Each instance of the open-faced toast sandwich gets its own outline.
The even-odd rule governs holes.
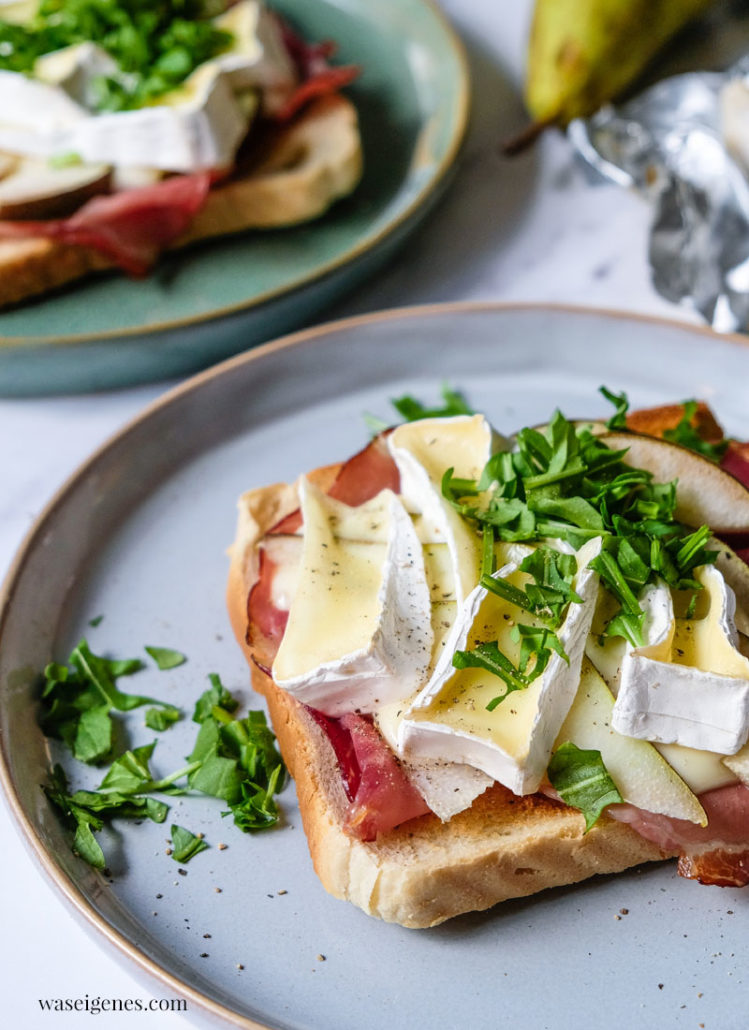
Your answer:
[[[0,6],[0,307],[19,302],[98,271],[117,267],[134,276],[147,274],[162,251],[237,232],[295,225],[322,215],[335,201],[352,193],[362,174],[362,150],[356,110],[340,90],[358,74],[354,66],[329,65],[333,44],[308,44],[259,1],[158,0],[150,6],[128,0],[104,4],[62,0],[21,0]]]
[[[569,422],[557,411],[548,425],[502,439],[481,414],[421,419],[388,430],[343,464],[316,470],[296,482],[253,490],[241,497],[237,535],[231,551],[228,603],[235,633],[250,662],[253,687],[265,696],[279,744],[293,777],[314,867],[327,890],[382,918],[411,927],[428,927],[458,914],[649,861],[678,856],[681,875],[725,886],[749,883],[749,569],[740,552],[749,542],[749,490],[718,461],[749,478],[749,462],[739,448],[709,442],[722,434],[703,408],[681,406],[629,417],[631,424],[668,438],[677,427],[702,444],[703,453],[629,429],[622,410],[608,424]]]

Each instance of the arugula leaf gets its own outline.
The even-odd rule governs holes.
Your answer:
[[[114,762],[100,784],[100,789],[109,789],[125,793],[136,793],[152,782],[152,776],[149,766],[149,762],[155,747],[155,742],[127,751]]]
[[[614,451],[585,425],[576,428],[558,410],[543,430],[527,428],[517,433],[517,451],[491,456],[477,482],[458,479],[450,468],[442,476],[442,496],[465,520],[476,525],[485,541],[489,530],[498,541],[542,541],[557,538],[577,549],[588,539],[603,536],[603,551],[591,564],[620,603],[621,609],[606,631],[640,643],[642,620],[638,597],[644,587],[662,577],[672,588],[684,588],[696,583],[692,569],[715,560],[716,554],[705,546],[710,533],[705,526],[695,531],[675,520],[676,483],[654,483],[652,473],[625,465],[626,450]],[[524,590],[527,600],[503,587],[491,587],[484,568],[483,585],[556,627],[560,623],[566,599],[565,587],[547,577]],[[626,415],[627,398],[602,388],[602,392],[618,406],[611,424],[620,428]]]
[[[719,463],[729,446],[729,440],[725,439],[715,442],[708,442],[701,437],[695,425],[694,420],[698,410],[698,404],[696,400],[692,399],[683,402],[683,415],[675,428],[664,430],[663,435],[664,439],[677,443],[704,456],[715,463]]]
[[[185,655],[178,651],[168,648],[152,646],[145,646],[145,650],[154,660],[160,670],[164,671],[172,669],[185,663],[187,659]]]
[[[494,698],[485,706],[488,711],[492,711],[512,692],[527,689],[533,677],[527,676],[510,661],[499,649],[497,640],[478,644],[475,648],[468,650],[458,650],[453,654],[452,661],[453,666],[458,669],[471,668],[479,668],[487,671],[503,680],[507,688],[505,693]]]
[[[75,758],[86,763],[95,763],[104,759],[110,752],[112,748],[112,721],[109,715],[109,708],[106,704],[85,709],[78,718],[72,745],[72,750]]]
[[[599,392],[610,402],[614,405],[616,409],[614,414],[607,420],[606,427],[611,431],[627,428],[626,415],[629,408],[629,402],[626,393],[616,394],[606,388],[604,385],[599,387]]]
[[[149,708],[145,713],[144,720],[147,727],[157,732],[162,732],[166,730],[181,718],[181,713],[179,709],[175,707],[167,707],[163,708]]]
[[[103,850],[94,836],[91,821],[83,819],[78,821],[73,843],[73,852],[94,868],[102,870],[106,864]],[[102,828],[98,825],[97,829]]]
[[[175,824],[171,826],[172,858],[179,863],[186,863],[198,853],[208,848],[208,844],[204,840],[185,828]]]
[[[411,395],[405,395],[391,400],[392,405],[405,421],[409,422],[427,418],[450,417],[458,415],[470,415],[474,414],[461,393],[453,389],[447,384],[443,384],[441,390],[441,396],[444,402],[442,406],[429,408],[425,406]]]
[[[548,777],[552,785],[566,803],[580,810],[585,818],[586,834],[593,826],[607,805],[624,802],[604,764],[599,750],[582,750],[570,742],[564,742],[553,754],[547,770]]]
[[[244,778],[242,772],[238,767],[235,759],[223,756],[217,753],[211,753],[190,776],[188,781],[191,788],[205,794],[223,799],[230,805],[236,804],[241,799],[241,784]]]
[[[106,820],[116,816],[134,819],[148,818],[158,823],[164,822],[169,806],[152,798],[132,798],[114,791],[103,793],[80,791],[70,794],[67,778],[61,766],[57,763],[51,772],[49,785],[42,787],[47,797],[61,812],[64,823],[74,829],[73,849],[84,861],[98,869],[105,868],[105,856],[93,833],[102,829]]]
[[[521,650],[519,660],[519,668],[526,675],[531,658],[534,658],[534,666],[530,676],[531,680],[536,678],[546,669],[552,651],[556,652],[569,666],[569,658],[556,634],[548,628],[540,628],[523,625],[518,625],[513,628],[511,635],[513,639],[521,641]]]
[[[192,718],[196,723],[202,723],[211,717],[214,708],[219,707],[230,713],[236,710],[239,703],[223,685],[218,674],[212,673],[208,675],[212,686],[199,697],[195,707]]]
[[[114,739],[112,711],[128,711],[145,704],[151,704],[168,711],[175,711],[173,705],[149,697],[121,692],[116,685],[117,678],[131,675],[143,668],[143,663],[138,659],[110,659],[94,654],[84,638],[72,651],[67,666],[60,663],[51,663],[46,667],[39,721],[45,734],[64,741],[77,759],[90,764],[100,763],[110,755]]]
[[[273,796],[280,787],[281,779],[284,773],[283,766],[278,763],[272,771],[265,787],[259,785],[250,781],[244,781],[241,786],[242,797],[231,810],[236,825],[245,832],[252,832],[267,828],[275,824],[279,817],[279,810]]]

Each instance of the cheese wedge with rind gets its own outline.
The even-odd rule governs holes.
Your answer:
[[[652,742],[656,749],[696,795],[733,783],[737,778],[723,762],[723,756],[717,753],[671,744]],[[621,678],[621,667],[628,645],[623,637],[598,637],[604,622],[596,612],[593,629],[586,643],[586,655],[601,676],[614,697],[618,694]],[[606,593],[602,587],[599,594],[603,608],[607,603]],[[614,613],[617,604],[611,604],[607,613],[608,617]]]
[[[448,468],[453,468],[455,477],[478,480],[492,452],[494,437],[491,426],[482,415],[427,419],[398,426],[388,437],[388,447],[400,473],[402,499],[408,510],[421,514],[434,535],[432,540],[447,543],[452,563],[458,601],[462,603],[478,582],[481,562],[481,540],[478,534],[444,498],[441,489],[442,477]]]
[[[645,629],[647,644],[639,648],[628,648],[622,662],[621,681],[614,710],[613,725],[618,732],[643,739],[665,743],[676,743],[697,749],[729,755],[739,750],[749,735],[749,660],[737,650],[738,639],[734,622],[735,598],[719,571],[712,566],[703,566],[694,573],[709,595],[709,611],[704,618],[675,620],[669,588],[664,584],[647,588],[640,602],[646,611]]]
[[[583,603],[570,603],[564,621],[557,635],[569,659],[569,665],[554,651],[543,673],[525,689],[513,692],[490,713],[485,706],[492,696],[503,692],[504,684],[490,673],[474,669],[455,670],[452,665],[452,654],[479,640],[497,639],[500,650],[506,654],[512,651],[511,631],[515,618],[522,617],[523,623],[534,624],[533,617],[479,586],[470,594],[454,625],[451,637],[429,683],[418,697],[401,726],[400,749],[407,757],[417,755],[446,758],[472,765],[520,795],[536,792],[542,780],[555,738],[573,702],[577,690],[585,642],[590,630],[598,587],[598,574],[586,567],[600,550],[600,537],[586,543],[577,553],[578,571],[573,586]],[[513,563],[495,573],[496,578],[511,578],[519,571]]]
[[[433,640],[429,597],[420,545],[409,516],[393,491],[385,490],[355,510],[331,498],[305,479],[299,487],[305,533],[298,578],[286,630],[273,665],[273,679],[293,696],[333,717],[353,710],[370,712],[386,701],[406,697],[423,682],[432,651]],[[348,516],[383,527],[385,542],[346,539],[345,531],[340,537],[335,531]]]

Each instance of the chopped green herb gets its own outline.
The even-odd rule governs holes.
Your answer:
[[[716,554],[705,547],[710,533],[705,526],[695,531],[675,520],[675,483],[656,484],[651,473],[625,465],[626,450],[614,451],[585,425],[576,427],[557,411],[543,431],[527,427],[518,433],[516,450],[492,456],[477,482],[455,477],[453,468],[445,471],[442,481],[442,496],[484,535],[489,527],[496,541],[534,541],[558,539],[577,549],[594,537],[603,537],[602,553],[590,563],[622,606],[608,626],[608,635],[623,635],[633,643],[641,640],[642,613],[637,599],[644,586],[660,578],[676,589],[695,584],[692,569],[715,560]],[[553,629],[560,623],[572,579],[557,568],[558,560],[549,558],[556,545],[542,557],[549,565],[547,573],[537,570],[536,585],[509,595],[511,587],[491,586],[485,574],[481,584],[545,620]],[[618,406],[616,418],[621,422],[626,412],[626,396],[604,391]],[[540,559],[530,558],[527,570]]]
[[[441,395],[444,405],[430,408],[426,407],[411,395],[404,395],[391,401],[392,405],[403,418],[407,422],[428,418],[450,417],[460,415],[470,415],[474,414],[461,393],[453,389],[448,384],[442,384]]]
[[[239,703],[223,685],[217,674],[213,673],[208,675],[212,686],[202,694],[196,704],[192,718],[196,723],[202,723],[212,716],[214,708],[221,708],[226,712],[231,713],[237,709]]]
[[[714,462],[719,463],[728,448],[729,442],[727,438],[717,442],[705,441],[694,426],[693,421],[698,409],[697,401],[692,399],[683,402],[683,415],[675,428],[664,430],[663,435],[664,439],[677,443],[704,456]]]
[[[89,627],[95,628],[100,625],[104,618],[103,613],[89,620]]]
[[[185,663],[187,659],[185,655],[178,651],[169,648],[150,646],[145,646],[145,650],[154,660],[160,670],[164,671],[172,669]]]
[[[246,831],[262,829],[277,823],[279,813],[273,795],[282,787],[285,780],[285,769],[275,746],[275,740],[262,711],[251,711],[244,719],[234,719],[231,714],[237,706],[236,700],[223,688],[218,677],[213,675],[211,691],[205,692],[195,712],[202,715],[200,731],[190,760],[201,764],[188,778],[190,787],[225,800],[237,826]],[[208,708],[206,702],[217,696],[222,700]]]
[[[615,413],[610,417],[606,423],[607,428],[611,430],[627,429],[626,416],[629,407],[629,403],[626,393],[616,394],[609,390],[605,386],[601,386],[598,391],[610,402],[615,406]]]
[[[286,773],[263,712],[253,710],[240,720],[232,716],[239,704],[215,673],[210,675],[211,687],[200,696],[194,712],[200,726],[194,747],[186,765],[162,777],[155,777],[150,766],[156,742],[130,749],[113,761],[97,791],[80,791],[70,796],[63,770],[57,765],[45,794],[63,813],[67,824],[75,828],[74,851],[97,868],[104,868],[104,856],[94,835],[110,817],[149,818],[163,823],[169,806],[153,797],[153,793],[184,794],[188,789],[220,798],[227,804],[237,826],[244,831],[262,830],[277,823],[280,814],[274,796],[284,785]],[[108,705],[98,705],[76,713],[77,741],[84,754],[100,752],[96,745],[98,720],[106,718],[111,729]],[[52,662],[47,670],[47,693],[50,697],[75,678],[70,668]],[[173,856],[183,862],[204,847],[191,844],[189,831],[183,831]],[[168,725],[180,716],[177,708],[149,709],[150,724]],[[132,662],[109,663],[119,670],[134,667]],[[95,741],[86,751],[89,736]]]
[[[503,680],[507,688],[505,693],[494,698],[486,705],[487,710],[492,711],[512,692],[526,689],[532,680],[519,669],[499,650],[497,641],[492,641],[479,644],[471,650],[458,650],[453,654],[452,661],[453,666],[458,669],[471,668],[482,668]]]
[[[117,67],[111,75],[101,75],[92,80],[93,108],[99,111],[121,111],[145,106],[179,85],[201,64],[228,49],[234,40],[232,34],[216,27],[210,18],[211,10],[205,0],[41,0],[37,11],[24,25],[16,25],[0,20],[0,69],[33,74],[35,63],[41,56],[79,43],[93,41],[112,57]]]
[[[180,719],[181,714],[179,709],[175,707],[149,708],[145,713],[144,721],[147,727],[157,732],[162,732],[166,730]]]
[[[581,749],[571,742],[565,742],[554,752],[548,767],[549,780],[564,802],[580,810],[585,818],[586,834],[593,826],[608,804],[622,803],[623,799],[604,765],[600,751]]]
[[[173,705],[146,696],[124,693],[117,688],[116,679],[133,674],[144,666],[139,659],[113,660],[94,654],[83,639],[71,653],[68,666],[50,662],[45,671],[45,681],[42,694],[41,726],[46,735],[63,740],[77,759],[92,764],[102,762],[110,755],[114,737],[113,711],[129,711],[146,703],[166,709],[174,709]]]
[[[135,819],[147,818],[159,823],[165,821],[168,806],[154,798],[135,798],[112,791],[104,793],[80,791],[70,794],[67,778],[61,766],[56,763],[50,776],[50,783],[43,788],[48,800],[60,810],[65,824],[75,829],[73,849],[84,861],[98,869],[105,868],[105,858],[102,850],[93,833],[102,829],[106,820],[116,817]]]
[[[525,675],[532,658],[534,662],[531,679],[537,678],[545,669],[551,656],[551,651],[556,652],[569,666],[569,658],[556,634],[546,627],[540,628],[520,624],[514,627],[511,634],[514,640],[521,642],[521,650],[519,660],[519,667]]]
[[[201,838],[185,828],[175,824],[171,828],[172,853],[171,857],[178,863],[186,863],[198,853],[208,848],[208,844]]]

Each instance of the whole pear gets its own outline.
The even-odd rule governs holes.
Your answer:
[[[566,125],[571,119],[588,116],[623,92],[641,73],[665,43],[687,24],[713,5],[716,0],[537,0],[531,30],[526,76],[525,99],[529,111],[537,123]]]

